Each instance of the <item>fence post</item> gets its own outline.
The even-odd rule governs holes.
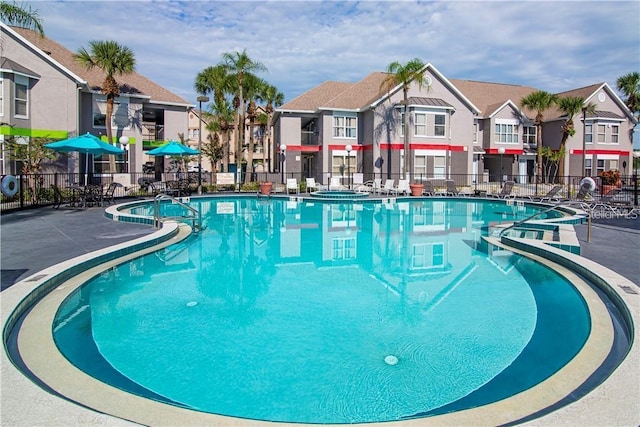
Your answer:
[[[634,205],[637,206],[638,204],[638,175],[636,174],[633,175],[634,187],[633,185],[634,191]]]
[[[20,201],[20,208],[24,208],[25,197],[24,190],[24,174],[20,174],[20,180],[19,191],[20,197],[19,195]]]

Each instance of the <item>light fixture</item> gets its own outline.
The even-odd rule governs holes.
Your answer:
[[[500,155],[500,184],[502,184],[503,180],[503,156],[505,152],[505,148],[504,147],[500,147],[498,148],[498,152]]]
[[[129,137],[128,137],[124,135],[120,136],[118,140],[120,144],[121,145],[122,145],[124,149],[127,154],[125,156],[125,168],[126,168],[125,172],[129,171],[128,165],[129,161],[128,151],[129,147],[129,141],[130,141]]]
[[[350,152],[351,152],[353,148],[351,144],[349,144],[345,146],[345,148],[347,152],[347,183],[349,188],[351,188],[351,181],[350,176],[351,178],[350,167]]]
[[[199,131],[198,138],[199,136],[198,145],[198,195],[202,195],[202,156],[201,152],[202,142],[202,102],[209,102],[209,97],[205,96],[198,96],[197,101],[199,104],[199,111],[198,115],[199,117]]]

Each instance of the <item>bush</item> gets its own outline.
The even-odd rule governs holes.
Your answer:
[[[601,178],[603,186],[604,185],[617,185],[620,180],[620,173],[618,170],[612,169],[614,170],[609,170],[601,172],[599,175],[600,179]]]

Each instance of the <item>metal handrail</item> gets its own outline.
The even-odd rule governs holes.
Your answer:
[[[168,218],[161,215],[160,203],[164,200],[170,200],[172,203],[177,204],[193,214],[193,217],[188,217],[197,222],[197,224],[192,223],[196,232],[200,231],[202,228],[201,214],[200,211],[190,206],[189,206],[170,195],[164,194],[158,194],[154,199],[154,226],[159,229],[162,218]]]

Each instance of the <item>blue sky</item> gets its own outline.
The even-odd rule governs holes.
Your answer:
[[[615,90],[616,77],[639,69],[640,59],[640,2],[598,1],[428,1],[196,1],[30,1],[26,4],[38,10],[44,24],[46,35],[73,51],[86,46],[90,40],[114,40],[134,50],[138,72],[195,104],[194,79],[198,72],[220,62],[222,53],[246,50],[251,58],[264,64],[269,71],[260,75],[283,92],[287,101],[327,80],[356,82],[374,71],[384,71],[392,61],[404,62],[415,57],[431,63],[447,77],[525,85],[553,92],[568,90],[605,81]]]

